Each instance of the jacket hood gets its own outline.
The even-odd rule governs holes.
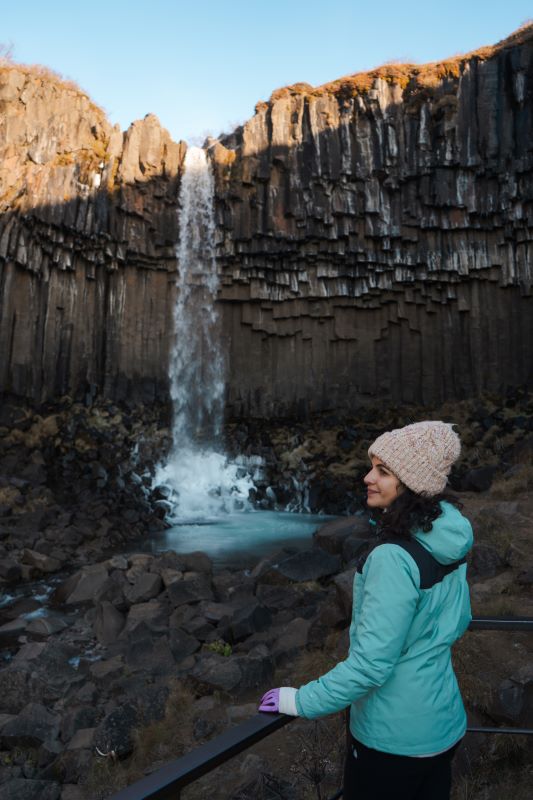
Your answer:
[[[464,558],[471,548],[473,543],[473,533],[471,524],[456,507],[446,502],[441,502],[442,514],[432,524],[432,530],[428,534],[418,530],[413,534],[414,538],[422,544],[440,564],[446,565]]]

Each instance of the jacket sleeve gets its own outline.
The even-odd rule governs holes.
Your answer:
[[[368,692],[386,682],[399,658],[414,616],[419,596],[419,573],[416,564],[403,548],[393,544],[384,544],[375,549],[368,558],[364,570],[364,584],[359,616],[356,622],[348,657],[323,676],[301,687],[296,694],[296,707],[301,716],[313,718],[338,711],[345,708]]]

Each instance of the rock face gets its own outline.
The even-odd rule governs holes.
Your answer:
[[[83,397],[88,391],[123,398],[134,392],[136,399],[149,399],[166,386],[168,341],[173,300],[169,285],[174,283],[169,271],[175,271],[176,213],[179,172],[186,146],[174,142],[152,114],[132,124],[124,136],[118,127],[112,128],[101,111],[77,87],[60,82],[52,74],[11,66],[0,68],[0,286],[0,389],[39,400],[69,394]]]
[[[423,67],[390,65],[370,73],[342,79],[317,89],[303,83],[275,92],[268,103],[258,104],[254,118],[211,150],[217,168],[218,220],[227,336],[231,338],[229,402],[236,413],[278,413],[354,406],[373,396],[406,402],[431,402],[462,397],[527,381],[533,332],[530,294],[532,277],[530,259],[533,188],[532,167],[533,27],[528,27],[499,45],[465,57]]]
[[[254,117],[230,136],[209,146],[216,174],[217,244],[222,283],[220,295],[228,370],[228,408],[235,415],[299,415],[328,408],[352,408],[374,397],[403,402],[437,402],[531,381],[528,355],[532,338],[531,290],[533,31],[531,24],[495,47],[426,67],[390,65],[317,88],[302,83],[275,92],[269,102],[259,104]],[[173,143],[152,114],[121,135],[80,90],[34,70],[8,66],[0,69],[0,353],[0,389],[36,399],[102,393],[115,400],[167,398],[168,347],[172,338],[178,186],[185,145]]]

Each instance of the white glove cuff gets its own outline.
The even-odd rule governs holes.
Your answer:
[[[281,687],[279,690],[279,713],[294,716],[298,716],[298,712],[296,706],[296,689],[291,687]]]

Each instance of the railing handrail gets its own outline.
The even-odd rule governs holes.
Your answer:
[[[250,719],[225,731],[213,739],[118,792],[109,800],[177,800],[181,789],[241,752],[298,718],[284,715],[259,713]],[[469,626],[470,630],[505,630],[533,632],[533,618],[523,617],[491,617],[474,617]],[[533,734],[533,729],[521,728],[469,727],[466,731],[471,733],[529,735]]]

